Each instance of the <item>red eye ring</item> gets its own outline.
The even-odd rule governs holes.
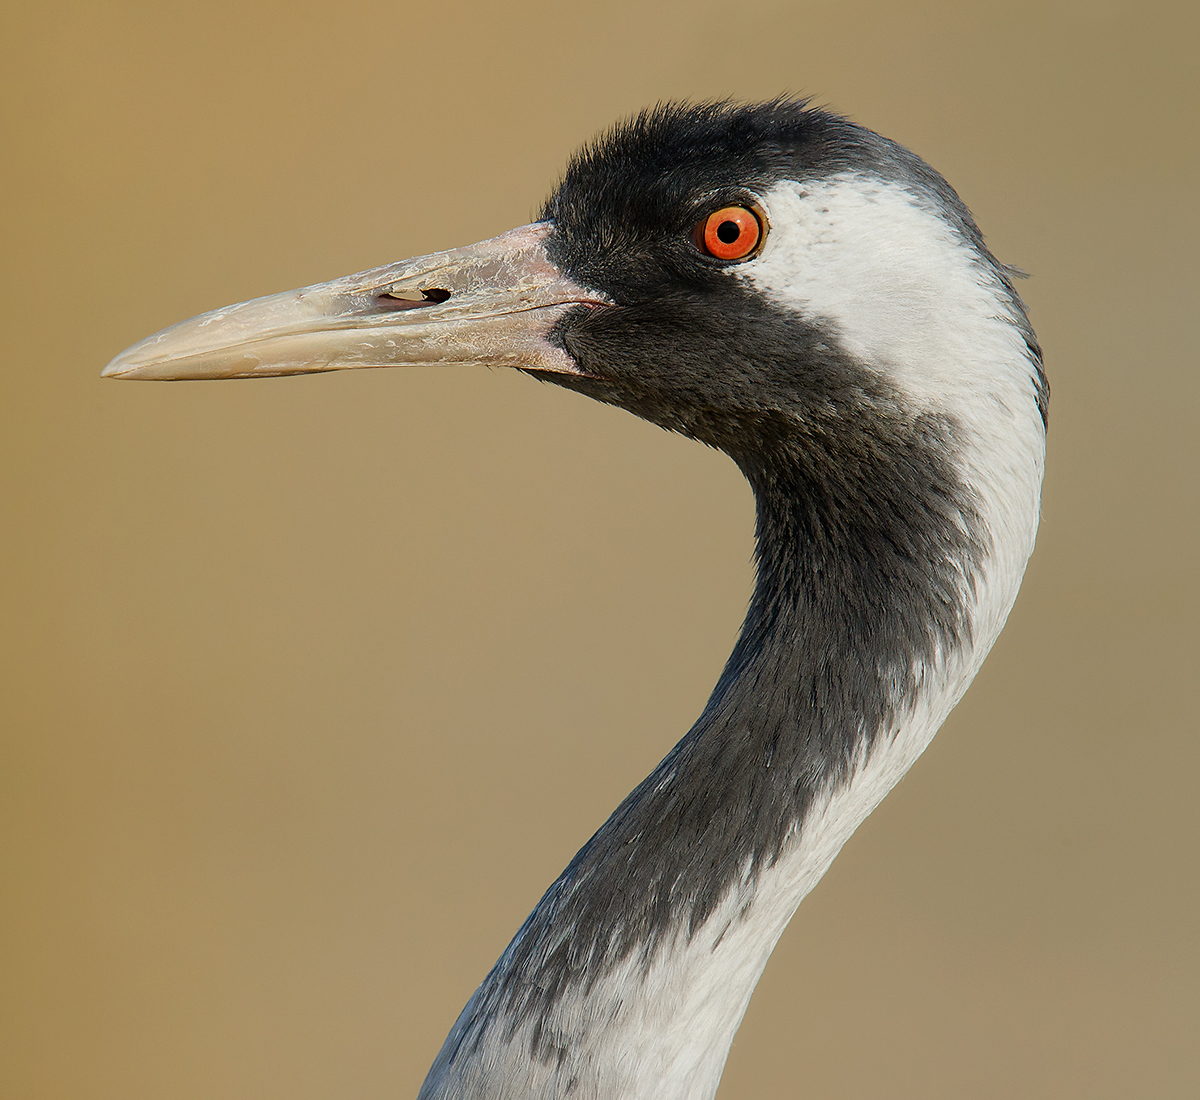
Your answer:
[[[763,225],[758,215],[752,210],[742,206],[728,206],[714,212],[696,227],[697,244],[706,252],[718,259],[732,261],[745,259],[756,251],[763,237]]]

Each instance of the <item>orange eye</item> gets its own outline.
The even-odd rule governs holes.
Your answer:
[[[697,243],[710,255],[723,260],[739,260],[745,258],[755,251],[762,237],[762,225],[754,212],[742,206],[729,206],[716,211],[697,227]]]

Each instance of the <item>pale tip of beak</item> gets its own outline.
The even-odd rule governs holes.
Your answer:
[[[125,349],[111,360],[101,371],[101,378],[152,379],[158,377],[153,369],[156,364],[156,359],[148,358],[146,345],[156,341],[156,336],[139,342]]]

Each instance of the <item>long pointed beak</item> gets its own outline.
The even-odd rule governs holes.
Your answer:
[[[272,376],[353,368],[451,363],[488,363],[563,373],[582,373],[568,355],[546,339],[561,314],[576,305],[607,305],[605,296],[572,282],[547,258],[543,244],[551,227],[537,222],[468,247],[396,263],[329,282],[258,299],[210,312],[167,328],[120,353],[102,372],[107,377],[166,380]]]

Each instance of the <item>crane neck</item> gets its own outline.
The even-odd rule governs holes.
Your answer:
[[[858,430],[842,410],[837,436],[773,427],[773,443],[736,458],[754,489],[757,503],[757,583],[739,639],[699,721],[586,844],[547,892],[461,1014],[424,1084],[419,1100],[484,1097],[709,1100],[715,1092],[730,1044],[771,950],[799,903],[818,881],[846,840],[920,754],[971,679],[1004,621],[1032,545],[1041,468],[1040,425],[1024,457],[1023,492],[992,491],[1012,481],[1012,469],[992,469],[1014,450],[999,430],[999,458],[986,435],[968,435],[948,417],[899,415],[890,420],[873,407]]]

